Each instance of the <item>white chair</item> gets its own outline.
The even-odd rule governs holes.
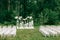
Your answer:
[[[59,34],[58,37],[60,34],[60,30],[58,29],[56,28],[58,27],[54,27],[54,30]]]
[[[11,27],[8,27],[6,32],[4,34],[5,36],[9,36],[9,34],[11,31]]]
[[[51,34],[51,35],[56,36],[57,34],[57,32],[48,28],[48,29]]]
[[[3,31],[2,33],[3,29],[4,28],[0,28],[0,34],[2,37],[3,33]]]
[[[43,29],[38,30],[44,35],[42,36],[46,36],[44,37],[49,36],[49,33]]]
[[[10,32],[9,35],[17,36],[16,35],[16,27],[13,27]]]
[[[5,25],[2,29],[3,34],[7,31],[7,27]]]

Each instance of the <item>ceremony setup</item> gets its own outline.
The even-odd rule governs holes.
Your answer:
[[[0,0],[0,40],[60,40],[60,0]]]

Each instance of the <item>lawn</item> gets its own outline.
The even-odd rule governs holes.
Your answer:
[[[49,37],[45,37],[39,32],[39,28],[37,28],[33,29],[29,30],[31,29],[28,30],[28,29],[21,30],[17,30],[17,33],[16,37],[3,37],[1,38],[0,36],[0,40],[60,40],[60,36],[56,37],[51,37],[53,36]]]

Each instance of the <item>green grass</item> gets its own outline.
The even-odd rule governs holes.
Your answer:
[[[35,29],[30,30],[24,29],[26,30],[17,30],[17,34],[16,37],[4,37],[6,38],[2,37],[2,39],[0,36],[0,40],[60,40],[60,37],[51,37],[53,36],[49,37],[45,37],[39,32],[39,28],[35,28]]]

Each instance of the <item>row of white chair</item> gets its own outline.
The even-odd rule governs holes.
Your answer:
[[[0,27],[0,35],[3,36],[12,36],[10,35],[16,36],[16,27],[15,26],[13,27],[8,27],[4,26],[6,27]]]
[[[60,26],[40,26],[40,27],[39,31],[45,36],[58,36],[60,33]]]

